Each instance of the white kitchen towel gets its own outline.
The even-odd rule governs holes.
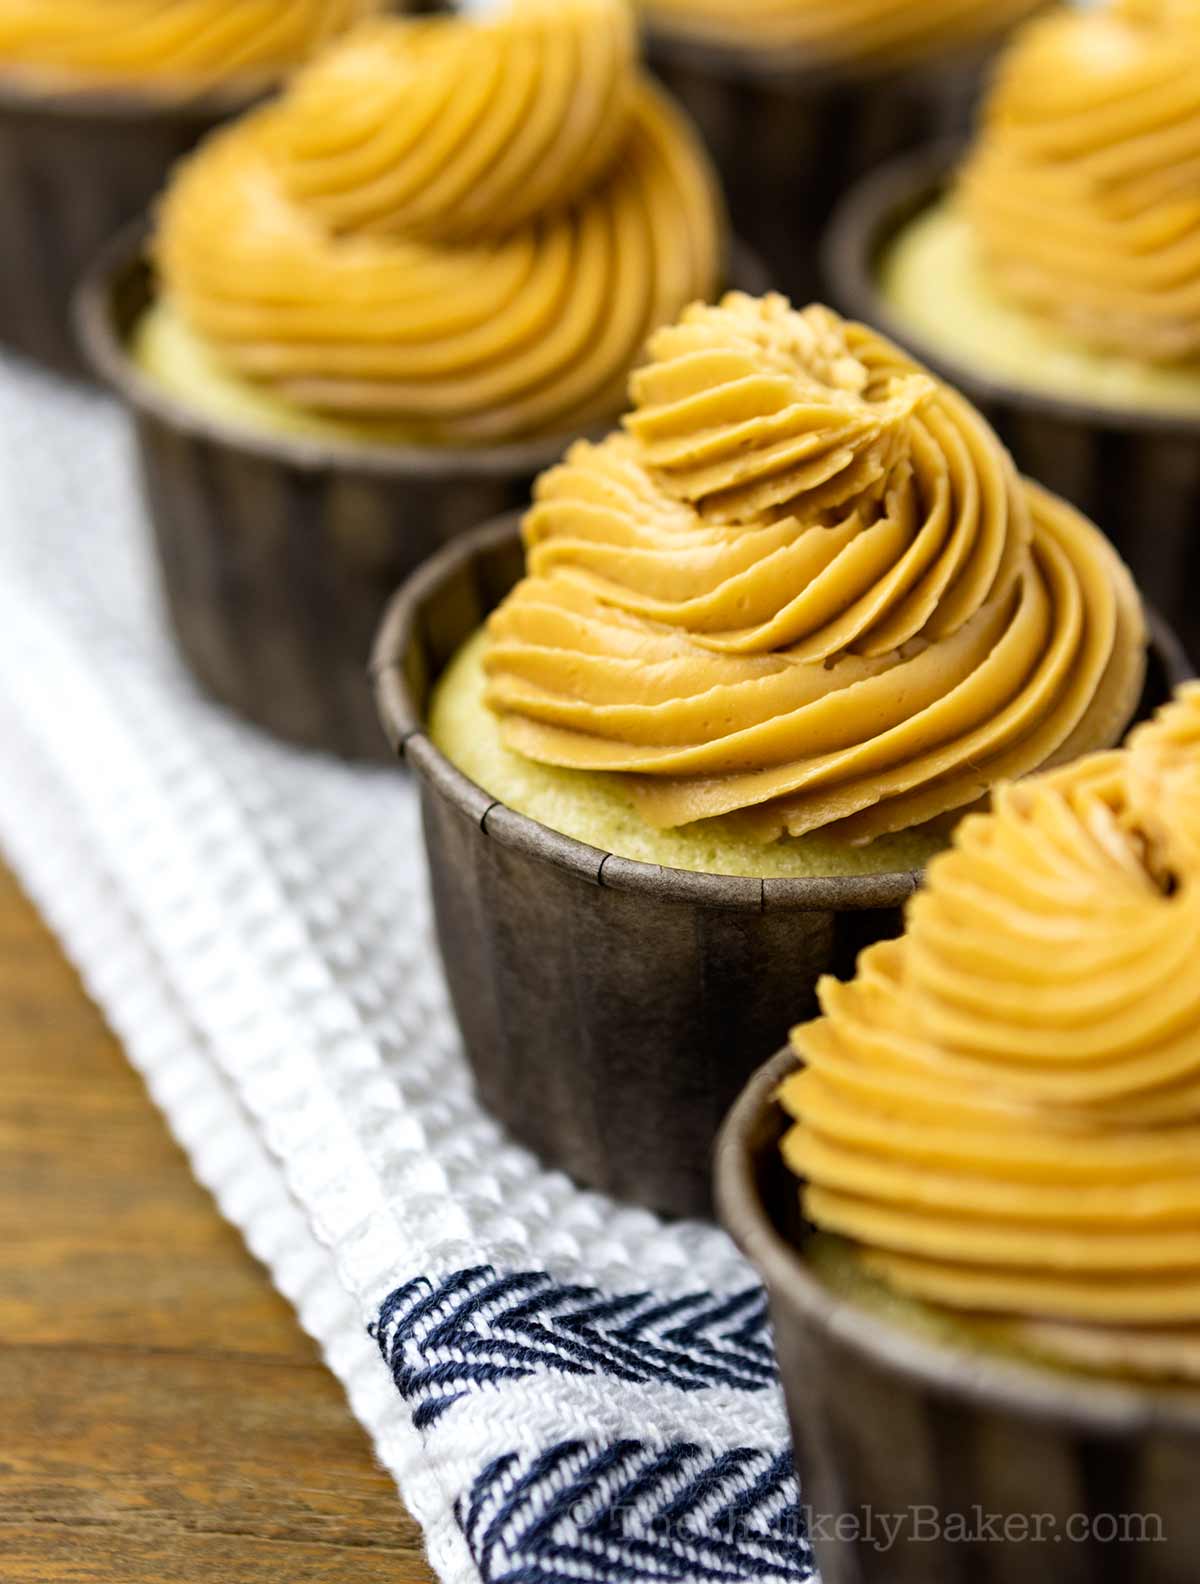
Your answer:
[[[446,1001],[430,931],[415,792],[401,771],[350,769],[276,746],[199,698],[175,659],[162,626],[124,417],[107,399],[0,361],[0,844],[68,949],[204,1181],[316,1338],[426,1535],[432,1564],[445,1580],[549,1584],[553,1580],[803,1581],[812,1575],[760,1287],[723,1233],[701,1224],[672,1224],[579,1190],[510,1142],[476,1104]]]

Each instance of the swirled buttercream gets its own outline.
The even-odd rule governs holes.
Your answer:
[[[406,425],[414,438],[438,443],[501,440],[580,427],[616,411],[626,377],[649,332],[717,285],[723,226],[710,168],[688,124],[638,69],[631,18],[623,0],[515,0],[511,10],[479,20],[379,21],[361,30],[298,77],[281,101],[216,137],[182,168],[162,206],[156,249],[168,296],[192,328],[236,372],[306,410]]]
[[[780,1100],[797,1121],[784,1140],[785,1158],[801,1178],[808,1220],[853,1240],[865,1264],[899,1291],[960,1310],[1120,1328],[1190,1326],[1200,1322],[1200,868],[1195,818],[1200,777],[1200,697],[1194,689],[1133,738],[1129,750],[1101,754],[997,793],[992,813],[963,821],[951,851],[932,860],[924,889],[910,904],[905,937],[864,952],[853,983],[822,983],[822,1017],[792,1035],[804,1068],[784,1083]],[[1143,770],[1163,775],[1190,806],[1190,827],[1167,813]],[[1192,1369],[1200,1361],[1193,1332]]]
[[[1176,361],[1200,358],[1200,7],[1191,0],[1129,0],[1119,9],[1057,15],[1031,23],[1008,51],[987,106],[978,143],[961,174],[960,197],[988,278],[1013,301],[1091,345],[1144,360]]]
[[[274,76],[299,64],[336,34],[381,6],[384,0],[0,0],[0,68],[88,83],[203,85]]]
[[[510,748],[544,764],[624,774],[641,815],[658,828],[736,813],[764,840],[828,827],[854,842],[901,830],[973,803],[995,783],[1115,742],[1136,706],[1144,668],[1142,612],[1127,574],[1102,536],[1069,507],[1022,480],[981,415],[877,334],[817,306],[797,313],[781,298],[731,294],[717,307],[695,306],[651,341],[651,362],[633,376],[625,428],[599,444],[579,443],[540,481],[524,526],[528,574],[490,620],[489,697]]]
[[[833,0],[676,0],[642,0],[651,21],[678,34],[706,37],[743,49],[789,50],[815,61],[886,63],[942,56],[996,37],[1043,5],[1045,0]]]

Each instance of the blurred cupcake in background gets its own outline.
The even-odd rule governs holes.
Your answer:
[[[984,404],[1023,469],[1083,507],[1116,540],[1148,595],[1174,619],[1195,655],[1200,655],[1200,611],[1192,594],[1200,574],[1200,6],[1193,0],[1121,0],[1108,8],[1058,14],[1029,23],[1003,59],[972,150],[951,178],[943,155],[883,172],[849,199],[829,244],[830,283],[851,311],[879,320]]]
[[[272,84],[338,34],[372,11],[384,9],[388,0],[193,0],[5,0],[0,7],[0,60],[9,79],[19,77],[36,86],[87,89],[126,86],[164,97],[189,94],[212,85]]]
[[[897,910],[958,817],[996,784],[1116,743],[1139,707],[1148,665],[1141,602],[1110,544],[1071,508],[1021,479],[981,415],[877,334],[817,306],[795,312],[782,297],[729,294],[716,306],[694,306],[651,340],[651,361],[633,375],[624,426],[598,443],[580,441],[539,481],[519,539],[513,520],[466,537],[417,573],[395,602],[376,649],[377,684],[387,729],[420,779],[435,909],[447,977],[483,1100],[521,1140],[586,1183],[678,1215],[707,1209],[710,1149],[721,1117],[747,1075],[780,1042],[823,971],[848,968],[859,945],[898,928]]]
[[[820,295],[818,256],[821,231],[845,188],[882,160],[928,140],[965,131],[977,95],[981,68],[1009,28],[1045,5],[1043,0],[710,0],[641,0],[652,65],[695,117],[710,145],[725,183],[736,227],[768,260],[777,281],[798,303]]]
[[[998,791],[990,814],[968,817],[908,908],[905,937],[865,951],[853,982],[821,984],[822,1017],[793,1031],[793,1061],[776,1064],[738,1109],[721,1154],[722,1195],[730,1226],[766,1272],[793,1418],[799,1470],[816,1510],[960,1511],[978,1502],[1010,1540],[1033,1515],[1079,1541],[1099,1515],[1154,1514],[1161,1531],[1155,1571],[1163,1579],[1193,1576],[1200,1534],[1191,1493],[1200,1464],[1200,1152],[1200,687],[1192,684],[1120,749]],[[947,1577],[953,1540],[915,1547],[921,1572],[910,1572],[901,1552],[862,1573],[829,1536],[818,1558],[826,1578]],[[1028,1548],[994,1549],[990,1578],[1028,1577]],[[770,1181],[774,1141],[783,1128],[782,1152],[793,1179]],[[889,1405],[887,1413],[861,1416],[865,1401]],[[1073,1512],[1084,1534],[1062,1530]]]
[[[385,0],[0,0],[0,210],[5,244],[0,253],[0,341],[69,373],[81,370],[70,324],[70,295],[84,269],[117,228],[140,213],[161,186],[172,163],[217,123],[247,106],[349,25],[383,6]]]
[[[178,170],[156,213],[151,275],[137,243],[99,272],[83,309],[96,359],[136,409],[147,488],[176,629],[193,671],[220,699],[294,741],[364,755],[383,749],[364,676],[372,635],[387,596],[406,573],[450,535],[520,501],[532,476],[576,434],[613,417],[648,334],[721,283],[728,240],[716,180],[688,120],[640,70],[633,19],[625,0],[518,0],[484,18],[371,21],[300,74],[281,98],[216,134]]]

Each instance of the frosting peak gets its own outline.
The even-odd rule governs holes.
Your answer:
[[[757,299],[732,293],[716,308],[692,306],[677,325],[663,329],[650,341],[650,365],[634,374],[629,387],[635,410],[623,422],[667,493],[697,506],[703,516],[732,524],[751,523],[765,512],[819,514],[851,501],[880,498],[898,467],[911,464],[912,418],[936,388],[929,376],[913,371],[872,383],[870,371],[848,344],[845,325],[831,311],[815,305],[797,314],[780,295]]]
[[[992,812],[963,821],[950,852],[932,860],[924,889],[910,903],[905,937],[865,951],[852,984],[822,983],[822,1017],[792,1035],[805,1068],[785,1083],[780,1100],[797,1121],[783,1144],[788,1162],[805,1181],[804,1202],[810,1221],[856,1240],[866,1264],[900,1290],[956,1308],[1044,1321],[1121,1327],[1200,1323],[1200,898],[1197,791],[1200,786],[1200,690],[1191,688],[1122,750],[1099,755],[995,794]],[[1169,811],[1159,797],[1164,784],[1181,792]],[[1189,1369],[1200,1366],[1195,1332]]]
[[[280,100],[212,139],[180,169],[161,208],[156,249],[168,296],[189,325],[233,370],[303,409],[401,428],[417,442],[464,443],[511,439],[584,427],[612,414],[646,337],[694,297],[712,294],[721,265],[723,230],[718,194],[703,151],[682,115],[638,70],[627,0],[515,0],[509,9],[480,19],[380,20],[355,33],[296,78]]]
[[[1200,5],[1129,0],[1119,10],[1056,14],[1030,24],[1007,52],[984,114],[979,141],[961,176],[962,201],[989,273],[1014,300],[1093,345],[1145,359],[1177,362],[1200,354]]]
[[[1000,776],[1019,775],[1116,739],[1137,702],[1144,662],[1141,612],[1127,575],[1099,533],[1066,506],[1018,479],[1008,455],[978,412],[877,334],[818,307],[798,313],[776,295],[759,302],[734,292],[717,307],[695,307],[651,342],[651,363],[632,378],[633,409],[621,431],[597,445],[580,443],[540,481],[524,525],[528,574],[492,618],[488,693],[510,747],[546,764],[622,773],[645,820],[663,828],[736,812],[763,840],[825,827],[858,842],[970,805]]]

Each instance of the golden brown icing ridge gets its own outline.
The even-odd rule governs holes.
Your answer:
[[[910,904],[905,937],[865,951],[853,983],[822,982],[822,1017],[792,1034],[803,1069],[785,1082],[779,1098],[796,1123],[784,1140],[785,1158],[805,1183],[802,1200],[809,1221],[854,1240],[867,1266],[904,1292],[959,1309],[1100,1326],[1184,1326],[1200,1321],[1200,848],[1163,823],[1161,806],[1146,803],[1137,760],[1158,760],[1195,795],[1200,779],[1200,695],[1194,688],[1124,750],[1101,754],[995,794],[993,813],[965,819],[950,851],[932,861],[923,891]]]
[[[835,0],[661,0],[641,0],[652,22],[674,32],[704,37],[740,48],[796,51],[816,61],[906,61],[914,58],[943,56],[993,38],[1043,6],[1046,0]]]
[[[1028,308],[1091,344],[1144,359],[1183,360],[1200,356],[1200,6],[1128,0],[1121,10],[1059,14],[1030,24],[1009,50],[986,108],[979,140],[961,175],[961,196],[988,272],[1001,289]]]
[[[381,7],[383,0],[199,0],[0,0],[0,67],[91,82],[205,84],[277,75],[302,61],[351,24]]]
[[[299,75],[282,100],[213,139],[181,169],[163,204],[156,247],[168,293],[192,327],[238,372],[304,408],[408,426],[418,440],[469,443],[569,430],[611,415],[646,336],[695,296],[711,294],[720,270],[724,227],[707,159],[685,119],[639,71],[625,0],[515,0],[512,10],[480,20],[376,21]]]
[[[632,14],[624,4],[580,2],[563,12],[561,0],[526,0],[508,19],[494,25],[365,28],[320,67],[299,79],[279,131],[281,162],[289,194],[333,232],[405,236],[448,243],[499,236],[579,199],[613,165],[638,111],[637,47]]]
[[[542,763],[625,774],[640,813],[660,828],[736,812],[763,840],[825,827],[858,842],[973,804],[993,783],[1116,741],[1138,700],[1144,664],[1141,608],[1127,574],[1099,532],[1066,505],[1018,479],[1008,455],[979,413],[877,334],[817,306],[797,313],[778,295],[758,300],[733,292],[716,308],[695,306],[651,341],[651,363],[634,375],[624,432],[577,446],[541,480],[524,526],[528,574],[490,620],[489,696],[510,747]]]

